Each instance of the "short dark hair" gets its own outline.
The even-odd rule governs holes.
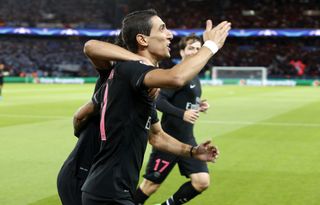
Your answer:
[[[122,36],[122,32],[121,30],[118,36],[117,35],[114,41],[114,44],[121,47],[126,48],[126,46],[123,40]]]
[[[202,42],[202,41],[200,37],[195,35],[194,33],[191,34],[182,38],[179,43],[179,48],[180,50],[184,50],[186,48],[187,44],[188,41],[190,40],[194,41],[192,42],[199,41],[201,44]]]
[[[138,47],[136,39],[137,34],[150,35],[151,30],[152,26],[151,19],[153,16],[157,16],[157,12],[153,9],[149,9],[147,10],[136,11],[131,13],[130,13],[123,19],[122,24],[122,35],[123,41],[126,45],[129,51],[136,52],[138,51]]]

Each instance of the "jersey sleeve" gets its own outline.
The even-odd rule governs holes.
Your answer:
[[[145,65],[137,61],[127,61],[125,62],[121,62],[116,65],[118,65],[116,68],[120,74],[124,76],[128,79],[131,86],[135,90],[146,89],[146,88],[143,83],[145,75],[148,72],[155,68],[154,67]]]
[[[174,96],[175,92],[175,90],[171,89],[162,89],[159,94],[156,101],[156,108],[160,111],[167,114],[175,116],[181,119],[183,119],[183,117],[185,110],[182,109],[177,107],[170,103],[170,98],[172,98]]]

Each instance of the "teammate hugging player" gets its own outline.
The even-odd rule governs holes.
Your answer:
[[[205,42],[197,54],[169,69],[161,69],[156,67],[159,61],[171,56],[169,46],[172,38],[172,34],[154,10],[146,10],[129,13],[123,21],[122,34],[125,44],[129,50],[150,60],[153,66],[147,66],[138,62],[131,61],[125,62],[117,62],[106,83],[94,96],[92,100],[96,107],[100,109],[101,119],[100,123],[101,147],[99,152],[96,156],[92,167],[82,189],[82,204],[87,205],[113,205],[118,204],[129,205],[133,204],[133,197],[138,183],[140,170],[142,165],[144,154],[148,139],[152,146],[160,150],[186,157],[192,157],[204,161],[214,161],[217,156],[217,149],[207,141],[195,147],[178,141],[163,131],[155,115],[153,100],[148,94],[150,88],[166,88],[181,87],[194,78],[208,61],[223,45],[230,29],[230,22],[223,22],[212,29],[212,22],[208,20],[204,37]]]

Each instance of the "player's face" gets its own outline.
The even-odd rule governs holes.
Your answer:
[[[156,16],[155,16],[151,18],[151,20],[152,26],[150,34],[148,37],[148,46],[147,48],[150,53],[158,60],[171,57],[170,56],[170,44],[173,37],[172,33],[167,29],[165,24],[161,19],[160,17]]]
[[[183,60],[186,57],[194,55],[200,50],[201,46],[201,42],[190,39],[191,40],[187,41],[186,46],[180,53]]]

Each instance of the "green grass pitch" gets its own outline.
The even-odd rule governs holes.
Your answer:
[[[320,88],[312,87],[255,87],[225,86],[223,87],[204,87],[203,95],[211,104],[211,108],[207,114],[202,114],[197,123],[195,132],[199,142],[206,139],[212,139],[219,148],[221,153],[218,163],[209,165],[212,180],[210,188],[190,203],[196,205],[318,205],[320,201],[319,187],[320,179]],[[57,194],[56,185],[56,177],[61,165],[75,144],[76,139],[72,134],[72,115],[78,107],[90,99],[94,84],[84,85],[54,85],[4,84],[3,98],[0,103],[0,205],[56,205],[60,204]],[[159,203],[168,198],[186,179],[175,169],[156,194],[150,198],[147,204]],[[147,160],[150,147],[148,147],[145,160]]]

